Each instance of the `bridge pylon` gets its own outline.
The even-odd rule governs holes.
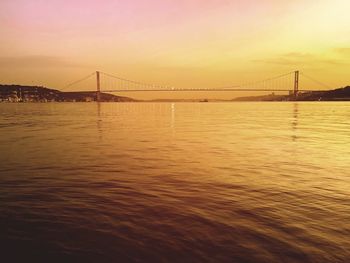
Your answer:
[[[293,95],[294,93],[294,99],[296,99],[298,95],[299,89],[299,71],[295,71],[294,74],[294,90]]]
[[[100,72],[98,71],[96,71],[96,75],[97,87],[96,98],[97,102],[100,102],[101,101],[101,97],[100,82]]]

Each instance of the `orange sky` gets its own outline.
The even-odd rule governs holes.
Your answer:
[[[0,5],[0,83],[36,84],[61,89],[67,84],[96,70],[100,70],[126,78],[148,83],[153,83],[184,88],[215,87],[234,85],[266,78],[292,71],[298,69],[333,87],[350,85],[350,0],[299,0],[291,1],[269,0],[173,0],[108,0],[104,1],[82,0],[69,1],[61,0],[1,0]],[[215,93],[211,97],[229,96]],[[171,95],[165,95],[151,94],[158,97]]]

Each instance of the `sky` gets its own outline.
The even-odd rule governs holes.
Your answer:
[[[300,70],[334,88],[350,85],[350,0],[296,0],[292,1],[268,0],[97,0],[0,0],[0,83],[38,85],[59,89],[63,88],[69,83],[98,70],[136,81],[183,88],[219,87],[239,84],[271,77],[295,70]],[[310,84],[305,82],[303,88]],[[223,94],[212,94],[219,97]]]

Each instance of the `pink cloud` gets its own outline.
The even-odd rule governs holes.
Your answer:
[[[189,19],[204,15],[208,12],[222,8],[229,7],[240,12],[244,9],[251,11],[260,6],[259,1],[247,0],[249,1],[211,0],[143,0],[127,1],[107,0],[103,1],[93,0],[76,0],[72,1],[60,0],[2,0],[0,4],[0,13],[2,17],[6,17],[7,23],[11,24],[20,28],[42,31],[55,30],[61,31],[72,30],[81,30],[82,28],[100,30],[108,29],[121,30],[156,26],[163,23],[177,23]]]

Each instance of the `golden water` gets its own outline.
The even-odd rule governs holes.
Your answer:
[[[350,258],[350,103],[305,102],[301,103],[119,103],[25,104],[0,104],[0,245],[4,262],[146,262],[347,262]]]

